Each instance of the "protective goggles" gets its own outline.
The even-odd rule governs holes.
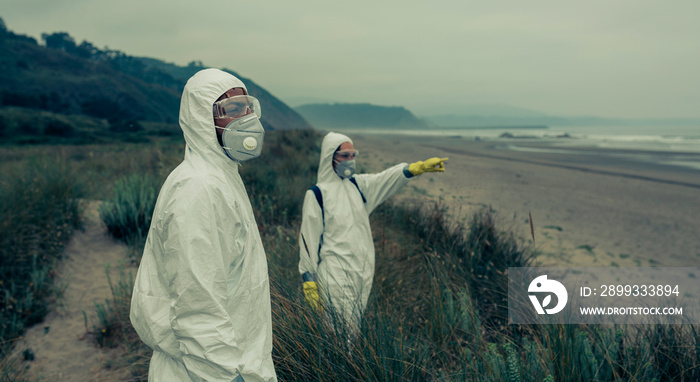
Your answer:
[[[340,151],[336,151],[334,155],[336,158],[345,160],[354,159],[359,153],[358,151],[354,150],[342,150]]]
[[[256,98],[248,95],[237,95],[214,103],[213,108],[213,115],[215,119],[228,119],[239,118],[251,113],[256,114],[260,118],[262,117],[260,103]]]

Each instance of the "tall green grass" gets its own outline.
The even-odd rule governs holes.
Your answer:
[[[106,368],[126,371],[125,375],[130,375],[133,380],[148,380],[148,366],[152,352],[139,338],[136,332],[131,325],[129,317],[132,292],[134,284],[134,276],[132,272],[127,272],[122,265],[119,271],[119,279],[115,282],[111,279],[108,267],[105,273],[112,293],[112,297],[102,302],[94,302],[98,321],[93,327],[92,333],[98,345],[104,347],[122,349],[122,358],[111,359],[105,366]]]
[[[373,216],[374,225],[382,228],[380,236],[384,241],[385,225],[391,226],[392,232],[403,232],[398,242],[412,244],[409,250],[414,251],[414,256],[422,254],[429,263],[425,265],[436,273],[434,277],[442,279],[451,284],[467,284],[485,323],[493,327],[503,327],[507,320],[507,267],[525,267],[531,264],[534,252],[518,241],[513,233],[498,228],[495,215],[490,209],[484,209],[473,214],[466,225],[448,218],[448,211],[440,201],[418,205],[396,205],[390,202],[380,206]],[[402,275],[412,271],[407,269],[402,271]],[[422,276],[413,274],[414,279]]]
[[[62,287],[53,283],[54,268],[61,255],[64,247],[75,228],[79,226],[81,187],[74,174],[64,161],[56,161],[45,158],[32,160],[5,172],[0,177],[0,354],[3,358],[17,338],[21,336],[27,327],[41,321],[48,312],[50,302],[60,295]]]
[[[147,175],[135,174],[117,180],[115,185],[113,198],[104,202],[99,208],[99,216],[105,224],[109,234],[129,245],[132,259],[137,262],[140,257],[140,251],[145,244],[158,192],[159,181]]]
[[[0,173],[12,173],[27,165],[28,158],[41,157],[59,159],[72,170],[74,181],[83,185],[83,196],[88,199],[105,200],[112,198],[117,180],[134,175],[148,176],[162,181],[176,165],[181,162],[184,155],[184,143],[181,138],[161,138],[153,143],[113,143],[98,145],[50,145],[0,146]]]
[[[274,359],[279,379],[285,381],[570,381],[700,381],[700,342],[696,326],[601,326],[551,325],[534,327],[507,325],[506,317],[507,267],[530,265],[534,254],[531,249],[498,223],[498,216],[488,209],[478,212],[465,224],[454,222],[440,203],[425,202],[399,205],[389,201],[376,210],[371,217],[377,257],[377,267],[372,294],[358,333],[349,333],[331,310],[321,316],[304,303],[297,267],[299,249],[297,242],[303,193],[315,182],[321,135],[312,131],[268,132],[263,157],[243,164],[241,172],[253,205],[268,259],[271,283]],[[133,363],[133,380],[145,380],[147,353],[130,331],[127,318],[131,283],[130,275],[124,274],[115,287],[115,300],[98,306],[102,327],[95,331],[114,336],[101,341],[123,344],[126,363]],[[116,187],[135,195],[135,189]]]

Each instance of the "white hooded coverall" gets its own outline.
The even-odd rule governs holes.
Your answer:
[[[334,153],[343,142],[352,142],[346,135],[330,132],[323,138],[317,181],[322,194],[324,214],[312,190],[307,190],[303,204],[302,219],[299,242],[300,252],[299,272],[303,276],[307,273],[313,275],[318,285],[320,295],[325,306],[332,306],[354,331],[358,328],[370,294],[375,268],[375,252],[369,218],[370,213],[380,204],[408,183],[411,175],[407,171],[407,163],[402,163],[376,174],[361,174],[353,176],[357,182],[357,187],[348,179],[343,179],[336,174],[332,165]],[[362,201],[363,194],[367,203]]]
[[[238,171],[238,164],[227,157],[217,140],[211,106],[228,89],[245,86],[238,78],[217,69],[206,69],[195,74],[187,83],[183,91],[180,110],[180,123],[186,143],[185,159],[169,176],[160,190],[142,259],[135,282],[131,304],[130,319],[142,341],[154,350],[149,369],[149,381],[277,381],[271,354],[272,339],[270,293],[266,258],[247,193]]]

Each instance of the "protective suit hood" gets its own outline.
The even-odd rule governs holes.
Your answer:
[[[323,138],[317,180],[317,184],[330,182],[343,181],[334,171],[332,163],[334,153],[341,144],[345,142],[353,143],[351,139],[345,135],[337,133],[331,132]]]
[[[234,76],[221,70],[212,68],[201,70],[188,80],[184,88],[181,100],[179,119],[186,143],[186,155],[198,155],[211,162],[231,163],[217,139],[216,130],[213,117],[213,105],[216,100],[229,89],[239,87],[247,90],[243,82]]]

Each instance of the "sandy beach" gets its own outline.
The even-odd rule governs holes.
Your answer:
[[[699,266],[700,259],[700,170],[656,164],[629,159],[627,152],[589,148],[547,150],[546,142],[507,140],[479,141],[457,137],[434,137],[346,132],[353,140],[361,155],[357,160],[361,171],[375,172],[399,162],[411,162],[437,156],[449,158],[445,174],[426,174],[415,179],[399,198],[414,198],[443,199],[457,220],[470,216],[472,211],[489,206],[496,211],[503,228],[511,228],[526,241],[530,239],[528,213],[532,214],[539,264],[551,266]],[[521,151],[508,148],[514,143],[529,149]],[[570,150],[585,150],[586,155],[578,155]],[[644,152],[635,152],[636,157],[643,156]]]

